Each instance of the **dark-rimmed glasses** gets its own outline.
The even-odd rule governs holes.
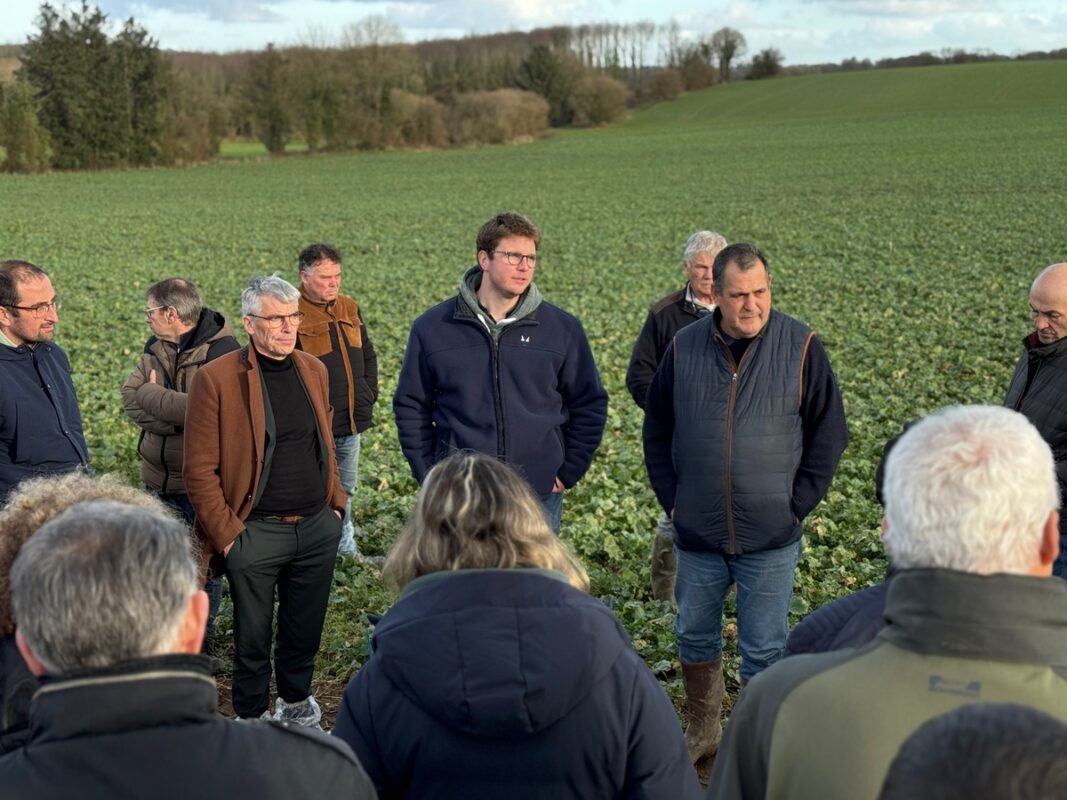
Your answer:
[[[520,265],[524,259],[531,268],[536,267],[537,255],[530,255],[508,251],[500,251],[496,250],[492,253],[503,256],[506,261],[509,265],[516,266]]]
[[[284,321],[288,320],[293,327],[298,327],[305,317],[305,313],[299,311],[292,314],[286,315],[280,315],[264,316],[252,314],[247,314],[246,316],[262,320],[266,322],[268,328],[272,330],[276,330],[281,328]]]
[[[54,310],[57,311],[61,308],[61,302],[56,295],[51,301],[38,303],[31,306],[11,305],[6,306],[7,308],[30,312],[34,316],[38,318]]]

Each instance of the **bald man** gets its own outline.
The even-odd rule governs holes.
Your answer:
[[[1067,263],[1058,263],[1047,267],[1038,274],[1030,289],[1029,302],[1034,331],[1024,339],[1024,351],[1017,365],[1004,401],[1004,405],[1026,415],[1052,449],[1061,496],[1067,497]],[[1067,514],[1062,514],[1059,525],[1061,550],[1052,572],[1067,581]]]

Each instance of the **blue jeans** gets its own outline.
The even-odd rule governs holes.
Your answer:
[[[553,532],[558,536],[560,531],[563,499],[563,492],[553,492],[541,497],[550,526]]]
[[[348,497],[342,524],[342,531],[338,551],[338,555],[353,556],[358,554],[359,550],[354,537],[354,528],[351,518],[351,507],[358,476],[358,465],[360,449],[360,434],[335,438],[335,454],[340,482]]]
[[[788,614],[793,588],[793,577],[801,547],[800,541],[782,548],[734,556],[715,553],[686,551],[676,548],[677,570],[675,594],[678,606],[676,632],[681,660],[688,663],[700,663],[720,659],[722,650],[723,602],[731,584],[736,583],[739,649],[742,659],[740,674],[747,681],[779,659],[784,651],[788,633]]]

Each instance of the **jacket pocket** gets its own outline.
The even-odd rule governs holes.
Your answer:
[[[315,357],[322,357],[331,351],[331,340],[329,328],[330,322],[322,322],[308,325],[299,331],[300,346],[303,351]]]

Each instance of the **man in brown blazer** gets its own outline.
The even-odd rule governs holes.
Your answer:
[[[234,610],[233,708],[241,718],[268,717],[318,728],[320,710],[310,690],[315,656],[319,646],[347,495],[340,484],[334,454],[326,368],[314,357],[294,350],[300,319],[298,289],[279,277],[254,277],[242,294],[243,325],[251,340],[248,346],[211,362],[199,371],[190,389],[185,431],[184,474],[186,489],[196,513],[196,530],[202,541],[224,559]],[[279,694],[273,715],[269,710],[270,658],[275,590],[279,599],[275,675]]]

